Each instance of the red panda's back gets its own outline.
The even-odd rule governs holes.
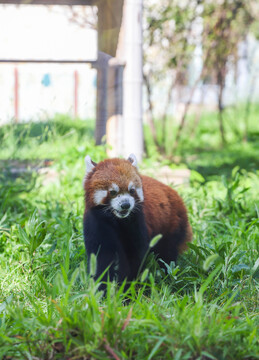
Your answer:
[[[150,237],[161,234],[165,237],[171,236],[171,235],[180,231],[183,231],[183,240],[179,248],[180,251],[186,247],[184,243],[191,241],[192,235],[191,228],[188,221],[187,212],[183,201],[176,191],[164,184],[154,179],[147,176],[141,176],[144,194],[144,213],[148,230]]]

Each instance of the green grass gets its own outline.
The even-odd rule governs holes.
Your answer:
[[[152,255],[147,259],[146,270],[125,293],[113,283],[109,283],[106,299],[98,290],[98,285],[86,272],[86,262],[82,231],[83,199],[82,181],[84,174],[84,156],[89,153],[95,161],[105,158],[105,148],[94,146],[92,123],[59,118],[47,123],[0,127],[0,160],[13,159],[35,163],[45,159],[53,159],[51,169],[57,176],[47,183],[44,175],[36,176],[34,172],[29,172],[18,178],[6,169],[6,161],[0,162],[0,266],[0,359],[146,359],[202,359],[258,359],[258,302],[259,186],[257,146],[252,138],[244,145],[231,140],[225,149],[221,149],[218,142],[212,146],[219,151],[218,156],[207,150],[207,144],[200,142],[201,135],[197,136],[196,141],[187,143],[185,134],[178,150],[182,165],[193,168],[190,187],[178,189],[186,203],[194,234],[194,238],[189,250],[179,258],[178,264],[168,264],[168,274],[163,274]],[[244,157],[243,166],[231,158],[231,147]],[[200,124],[199,131],[205,134],[212,115]],[[154,157],[144,160],[144,167],[151,167]],[[197,156],[194,161],[187,160],[192,154]],[[227,164],[226,169],[222,168],[221,164]]]
[[[224,113],[224,124],[227,144],[223,147],[221,143],[217,113],[202,113],[199,123],[194,132],[195,115],[190,114],[187,118],[186,124],[181,136],[181,140],[177,149],[173,152],[174,141],[177,130],[177,126],[173,118],[167,119],[166,145],[165,145],[167,157],[174,162],[183,164],[189,168],[197,171],[206,179],[215,179],[220,175],[230,176],[233,168],[237,166],[248,171],[253,171],[259,168],[259,123],[258,119],[259,109],[259,105],[252,104],[248,124],[247,142],[243,142],[244,132],[244,127],[245,109],[243,105],[237,108],[227,108]],[[147,149],[149,157],[157,157],[157,153],[154,147],[149,129],[145,128],[148,141]],[[158,120],[157,125],[158,138],[161,139],[161,127]]]

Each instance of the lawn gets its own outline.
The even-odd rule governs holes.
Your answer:
[[[82,219],[84,208],[82,182],[84,175],[84,158],[87,153],[97,162],[105,158],[105,148],[93,146],[93,121],[76,121],[60,116],[49,122],[13,125],[0,127],[0,359],[64,359],[68,360],[109,359],[128,359],[132,360],[171,359],[177,360],[204,359],[258,359],[258,293],[259,261],[258,256],[259,234],[259,126],[257,121],[259,113],[258,106],[254,111],[247,143],[242,143],[239,130],[232,126],[232,117],[227,124],[228,145],[221,148],[213,114],[206,115],[201,119],[196,136],[192,138],[185,132],[175,155],[176,162],[172,164],[172,157],[159,158],[146,131],[148,157],[143,161],[142,168],[152,168],[153,163],[158,162],[173,167],[187,167],[191,169],[190,186],[177,188],[186,203],[194,235],[193,241],[188,251],[181,256],[177,264],[168,264],[168,274],[162,272],[152,254],[148,257],[145,270],[126,292],[112,283],[108,283],[107,297],[103,297],[92,277],[95,269],[92,265],[90,277],[86,272],[86,259],[82,231]],[[26,169],[18,174],[15,168]],[[35,168],[43,168],[36,174]]]

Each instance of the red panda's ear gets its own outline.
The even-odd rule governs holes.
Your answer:
[[[91,160],[90,156],[88,155],[85,157],[86,171],[87,174],[92,171],[97,164]]]
[[[128,159],[128,160],[132,165],[138,169],[136,156],[134,154],[130,154],[129,158]]]

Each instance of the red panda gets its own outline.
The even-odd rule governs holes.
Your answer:
[[[89,259],[91,252],[97,256],[97,268],[95,278],[97,278],[107,270],[102,280],[115,279],[121,283],[125,278],[129,281],[135,279],[143,263],[145,256],[149,250],[149,243],[155,235],[161,234],[162,238],[152,249],[156,256],[166,262],[176,261],[178,254],[187,248],[186,243],[192,240],[192,231],[189,223],[186,209],[181,198],[175,190],[150,177],[139,175],[136,157],[132,154],[127,160],[121,159],[107,159],[97,164],[93,162],[89,156],[85,157],[86,167],[86,175],[84,180],[85,200],[84,227],[84,236],[86,251]]]

